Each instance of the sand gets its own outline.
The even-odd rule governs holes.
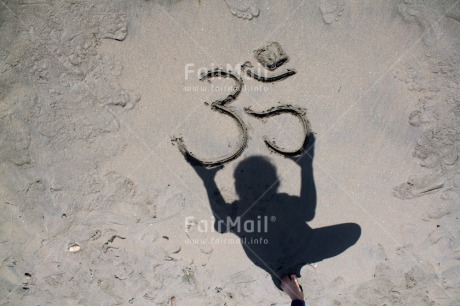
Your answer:
[[[227,96],[235,82],[225,77],[200,82],[200,73],[220,67],[241,76],[245,86],[229,107],[247,127],[248,142],[242,153],[219,170],[214,180],[226,203],[234,202],[241,196],[235,188],[234,172],[239,163],[254,155],[266,157],[276,168],[280,192],[299,197],[301,190],[301,168],[294,161],[270,150],[263,139],[273,140],[282,149],[294,151],[303,140],[303,127],[295,117],[283,114],[261,120],[248,115],[245,108],[260,112],[283,104],[304,109],[316,139],[313,164],[317,198],[315,216],[307,223],[313,229],[344,223],[356,223],[362,231],[357,242],[339,255],[302,266],[300,278],[308,305],[460,305],[460,251],[458,219],[460,214],[460,1],[399,0],[392,1],[336,0],[302,1],[250,0],[177,0],[91,1],[1,0],[0,7],[0,305],[203,305],[289,305],[289,297],[277,288],[269,273],[256,265],[236,235],[213,231],[213,215],[205,186],[171,139],[181,136],[188,149],[199,158],[210,160],[231,154],[240,147],[241,131],[233,118],[212,109],[212,102]],[[281,81],[262,83],[241,73],[240,65],[250,60],[256,70],[261,68],[252,52],[272,42],[277,42],[290,59],[271,73],[293,69],[297,73]],[[297,233],[289,232],[289,220],[277,224],[295,239]],[[275,251],[288,252],[290,246],[278,247]]]

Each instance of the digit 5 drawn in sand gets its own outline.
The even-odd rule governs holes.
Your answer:
[[[227,156],[207,161],[195,157],[193,153],[189,151],[181,137],[173,137],[172,141],[176,143],[180,151],[191,164],[197,166],[212,167],[221,165],[235,159],[240,156],[246,147],[248,138],[247,126],[237,113],[227,106],[238,97],[243,87],[243,82],[242,78],[232,72],[218,68],[209,71],[201,76],[200,80],[203,81],[215,77],[219,77],[232,78],[236,84],[234,91],[223,100],[217,100],[211,104],[211,109],[227,115],[231,117],[236,121],[240,134],[239,146],[235,152]],[[307,142],[310,131],[310,125],[306,115],[305,109],[288,105],[281,105],[262,112],[256,112],[249,108],[244,109],[246,113],[259,119],[263,119],[284,113],[292,114],[300,119],[304,132],[303,144],[296,150],[290,152],[278,147],[274,141],[270,141],[266,136],[263,137],[265,144],[272,150],[277,153],[284,155],[293,156],[300,155],[303,151]],[[288,61],[288,57],[277,42],[268,44],[266,47],[254,51],[256,59],[265,67],[269,70],[274,70]],[[254,66],[248,61],[241,66],[242,72],[260,82],[275,82],[285,79],[297,73],[292,69],[287,69],[285,72],[270,76],[266,76],[258,75],[250,69]]]

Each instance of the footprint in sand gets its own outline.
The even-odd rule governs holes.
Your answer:
[[[322,15],[323,20],[325,24],[332,24],[334,21],[338,21],[344,10],[344,4],[343,0],[321,0],[320,2],[320,6],[319,8]]]
[[[226,3],[229,8],[231,13],[236,16],[240,18],[250,20],[254,17],[260,16],[259,15],[260,10],[254,0],[225,0]]]
[[[445,184],[445,179],[442,178],[440,174],[432,174],[423,176],[419,175],[415,175],[409,178],[407,182],[400,185],[394,188],[393,195],[401,199],[410,199],[427,194],[435,193],[443,188]]]
[[[456,5],[450,9],[446,13],[446,17],[447,17],[460,23],[460,7],[457,5]]]
[[[438,40],[441,35],[440,26],[439,21],[441,18],[440,12],[437,11],[428,6],[419,4],[409,0],[405,0],[399,4],[397,10],[403,21],[410,23],[416,22],[421,28],[424,34],[422,39],[425,46],[433,46]],[[455,16],[450,15],[448,17],[455,20]]]
[[[159,191],[157,195],[154,199],[154,202],[156,214],[156,218],[158,218],[158,221],[161,221],[169,219],[181,213],[185,206],[185,199],[180,191],[172,187],[168,186]]]

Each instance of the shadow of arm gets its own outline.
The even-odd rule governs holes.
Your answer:
[[[213,215],[215,220],[214,224],[214,228],[217,232],[222,233],[228,232],[231,230],[228,226],[229,222],[234,214],[233,215],[233,210],[234,206],[225,202],[225,201],[214,179],[210,179],[203,182],[207,191],[208,197]]]
[[[314,150],[315,142],[315,137],[312,132],[309,136],[309,140],[305,150],[303,154],[300,157],[292,159],[301,167],[301,183],[300,200],[302,207],[301,212],[303,217],[306,221],[310,221],[314,219],[315,214],[317,198],[316,189],[314,180],[313,167]]]
[[[231,230],[227,227],[228,221],[233,215],[233,205],[226,203],[215,181],[215,174],[223,167],[218,167],[209,169],[199,166],[193,166],[193,168],[198,175],[201,179],[207,192],[208,198],[213,215],[215,220],[214,227],[216,231],[220,233],[225,233]]]

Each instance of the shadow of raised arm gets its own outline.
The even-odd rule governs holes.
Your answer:
[[[310,221],[314,219],[315,214],[317,198],[313,172],[313,161],[314,155],[315,137],[313,133],[308,134],[308,141],[306,142],[305,149],[301,156],[291,157],[292,160],[298,164],[301,168],[301,182],[300,201],[302,206],[301,213],[305,221]]]
[[[227,221],[229,217],[233,217],[233,213],[234,209],[233,205],[227,204],[224,199],[215,181],[215,177],[218,171],[222,169],[222,166],[211,168],[206,168],[194,162],[193,157],[185,156],[186,160],[192,167],[200,178],[203,183],[207,193],[211,208],[215,221],[214,227],[216,231],[222,233],[230,231],[230,228],[227,228]]]

